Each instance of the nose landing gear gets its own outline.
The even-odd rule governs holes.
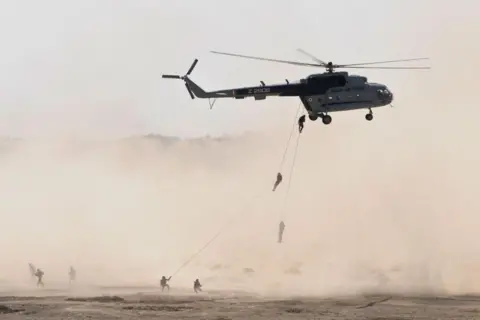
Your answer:
[[[373,114],[371,109],[369,107],[369,113],[366,114],[365,117],[366,120],[369,121],[373,120]]]
[[[331,116],[327,114],[323,114],[322,116],[322,120],[323,124],[327,125],[331,123],[332,122],[332,118]]]

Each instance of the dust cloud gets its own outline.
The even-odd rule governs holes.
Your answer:
[[[285,181],[274,194],[271,189],[282,155],[289,128],[234,137],[190,139],[185,140],[156,136],[107,141],[6,141],[2,152],[0,189],[1,235],[3,257],[0,272],[5,284],[29,286],[28,261],[46,271],[45,282],[51,286],[65,286],[69,265],[77,267],[80,284],[88,285],[156,285],[160,276],[171,274],[219,231],[223,232],[212,244],[173,277],[172,286],[188,286],[198,276],[208,288],[240,289],[266,293],[328,294],[361,292],[369,290],[466,292],[479,290],[480,283],[475,271],[479,266],[477,232],[479,208],[474,189],[478,177],[471,148],[458,146],[454,155],[447,153],[452,146],[448,138],[452,125],[444,134],[431,120],[430,127],[442,143],[433,141],[395,108],[377,111],[377,119],[368,124],[359,113],[337,115],[329,128],[309,121],[301,139],[289,197],[283,208],[295,138],[283,170]],[[277,224],[284,208],[286,231],[283,245],[276,244]],[[415,114],[427,116],[427,110]]]

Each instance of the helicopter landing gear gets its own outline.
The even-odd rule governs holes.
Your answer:
[[[327,114],[324,114],[320,117],[322,117],[322,120],[323,124],[327,125],[331,123],[332,119],[332,117],[331,116]]]
[[[369,109],[369,113],[366,114],[365,117],[367,121],[369,121],[373,120],[373,114],[371,110],[372,109]]]
[[[327,125],[331,123],[332,119],[331,116],[325,113],[319,113],[317,114],[309,114],[308,116],[311,121],[315,121],[320,117],[322,120],[323,124]]]

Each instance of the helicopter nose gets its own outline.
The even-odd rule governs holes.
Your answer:
[[[391,103],[393,100],[393,93],[386,87],[385,86],[386,95],[386,99],[388,103]]]
[[[393,98],[393,95],[390,93],[389,93],[386,98],[386,99],[389,103],[392,102]]]

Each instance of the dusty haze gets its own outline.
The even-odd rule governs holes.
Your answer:
[[[428,44],[423,45],[432,58],[433,70],[427,74],[409,73],[395,78],[395,107],[378,110],[372,123],[365,122],[363,112],[333,114],[333,123],[328,127],[308,121],[302,136],[287,207],[285,244],[277,245],[276,235],[287,179],[274,194],[270,191],[280,162],[297,104],[296,100],[290,100],[290,107],[253,133],[220,139],[172,140],[162,136],[104,140],[63,137],[5,141],[0,162],[0,215],[2,226],[0,240],[3,256],[0,265],[0,281],[7,287],[29,285],[28,261],[45,270],[46,286],[66,286],[68,267],[73,264],[78,270],[79,285],[156,285],[160,276],[172,273],[232,218],[236,219],[213,244],[172,279],[172,286],[189,286],[196,276],[203,280],[205,288],[242,289],[265,293],[291,292],[309,294],[353,293],[373,289],[405,292],[422,290],[458,293],[480,291],[480,261],[478,180],[478,121],[480,114],[476,100],[479,47],[474,40],[478,33],[478,23],[458,15],[442,28],[439,20]],[[58,121],[65,124],[76,123],[78,119],[65,113]],[[275,113],[274,99],[257,105]],[[375,71],[374,80],[388,84],[389,77]],[[244,212],[241,208],[259,194],[263,195]],[[254,268],[255,274],[245,274],[242,268]],[[283,172],[286,179],[289,175],[287,162]],[[291,268],[300,270],[300,274],[288,273]]]

